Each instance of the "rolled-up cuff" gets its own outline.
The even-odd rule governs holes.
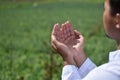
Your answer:
[[[78,70],[80,77],[83,78],[92,70],[97,67],[88,57],[85,62],[83,64]]]

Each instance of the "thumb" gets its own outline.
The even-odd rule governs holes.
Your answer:
[[[56,38],[53,34],[52,37],[52,42],[51,40],[52,46],[53,48],[57,49],[60,43],[59,40],[58,42]]]

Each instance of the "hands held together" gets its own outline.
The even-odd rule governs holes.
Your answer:
[[[53,29],[52,32],[51,38],[52,42],[52,46],[58,53],[59,51],[59,53],[62,57],[64,61],[64,65],[75,65],[75,64],[79,67],[83,64],[86,59],[86,56],[84,52],[84,38],[78,31],[74,30],[73,29],[71,24],[67,21],[66,23],[62,24],[61,29],[59,24],[55,24]]]

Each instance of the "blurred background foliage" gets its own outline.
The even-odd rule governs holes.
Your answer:
[[[91,0],[93,1],[89,0],[0,0],[0,1],[4,1],[17,2],[26,2],[24,1],[31,2],[37,2],[35,1],[40,2],[96,2],[94,3],[99,2],[103,2],[105,0]]]
[[[103,9],[103,1],[105,0],[0,0],[0,80],[60,80],[62,68],[63,66],[62,59],[51,47],[51,31],[55,23],[59,23],[61,24],[69,20],[73,26],[73,27],[79,31],[84,35],[85,39],[85,51],[87,55],[94,62],[99,66],[100,65],[108,61],[108,55],[109,51],[115,50],[115,42],[111,40],[106,38],[103,27],[102,19]]]

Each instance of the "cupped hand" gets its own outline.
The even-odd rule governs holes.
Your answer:
[[[61,30],[59,24],[56,24],[53,29],[52,34],[52,45],[55,50],[59,52],[62,57],[63,57],[64,61],[68,61],[69,63],[71,62],[73,63],[75,61],[78,67],[80,67],[86,59],[86,56],[84,52],[84,37],[77,31],[73,29],[71,24],[69,24],[71,23],[67,21],[66,23],[62,24],[62,26]],[[73,59],[74,57],[74,60]]]
[[[71,23],[67,21],[65,24],[62,24],[62,28],[61,32],[62,36],[62,42],[68,46],[70,48],[74,49],[78,52],[80,52],[84,50],[84,38],[78,31],[73,29],[71,24],[69,24]]]
[[[59,24],[55,24],[53,29],[51,37],[52,41],[52,46],[58,53],[59,51],[59,53],[62,57],[64,61],[64,65],[70,64],[74,65],[74,61],[73,56],[68,46],[66,44],[65,45],[63,41],[65,37],[63,37],[63,33],[60,28]]]
[[[79,52],[83,52],[84,50],[84,37],[80,34],[81,33],[76,30],[74,30],[75,35],[75,39],[77,43],[74,45],[73,46],[74,49],[79,53]]]
[[[75,61],[77,66],[79,67],[83,64],[86,59],[86,56],[84,52],[84,38],[78,31],[73,29],[71,24],[68,22],[66,22],[66,23],[62,25],[62,32],[61,30],[62,34],[62,40],[63,38],[62,42],[68,46],[70,51],[71,51],[74,57],[74,61]]]

